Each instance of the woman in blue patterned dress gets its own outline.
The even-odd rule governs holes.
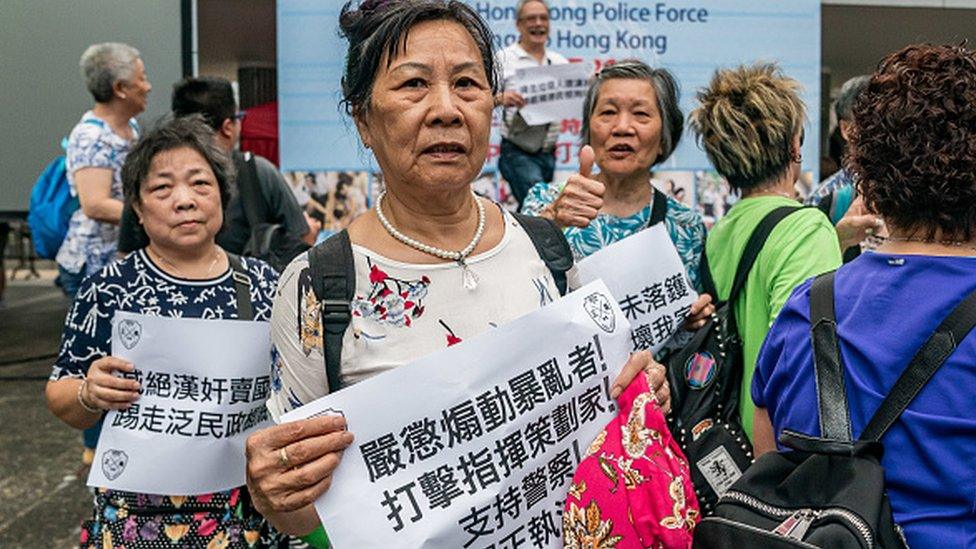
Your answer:
[[[79,197],[80,207],[72,216],[66,236],[56,256],[59,269],[59,284],[68,297],[73,297],[84,277],[97,272],[115,258],[123,195],[120,171],[127,155],[138,136],[138,128],[134,117],[145,110],[151,86],[146,76],[145,67],[136,49],[122,43],[103,43],[90,46],[81,57],[80,66],[87,87],[96,104],[85,113],[68,138],[66,153],[66,169],[72,193]]]
[[[168,317],[216,319],[240,318],[238,304],[249,298],[254,321],[268,321],[278,277],[272,268],[260,260],[242,257],[233,269],[246,275],[247,284],[242,284],[240,297],[232,273],[232,260],[215,242],[229,194],[230,164],[212,142],[212,134],[200,117],[178,119],[150,132],[133,149],[122,170],[126,200],[132,204],[150,244],[118,262],[107,265],[83,281],[67,317],[60,351],[46,390],[48,406],[61,420],[80,430],[91,426],[109,410],[127,410],[139,397],[139,382],[115,375],[134,371],[134,365],[111,355],[112,320],[121,311]],[[93,516],[81,528],[81,547],[143,548],[168,547],[266,547],[264,520],[254,509],[245,488],[238,488],[197,496],[144,494],[97,488]]]
[[[647,227],[652,215],[654,199],[667,201],[663,222],[685,266],[689,278],[696,289],[701,290],[698,268],[705,238],[706,229],[699,214],[675,199],[655,191],[651,184],[651,167],[665,161],[676,148],[683,130],[683,115],[679,108],[678,90],[673,76],[665,69],[653,69],[640,60],[624,60],[602,70],[593,80],[585,98],[582,117],[582,138],[584,146],[580,154],[581,175],[572,177],[565,185],[540,183],[531,188],[522,209],[523,213],[549,218],[562,227],[576,258],[580,259]],[[589,176],[594,160],[599,170],[598,174]]]

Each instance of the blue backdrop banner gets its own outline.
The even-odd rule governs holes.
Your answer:
[[[608,1],[550,0],[550,48],[577,62],[588,64],[594,70],[620,59],[637,58],[672,71],[680,82],[682,109],[686,115],[694,106],[695,91],[706,84],[715,69],[761,60],[776,61],[787,74],[802,82],[809,118],[803,152],[804,170],[816,176],[818,165],[820,74],[820,0],[673,0],[665,3],[646,0]],[[340,82],[347,43],[338,35],[338,17],[343,2],[336,0],[278,0],[278,60],[281,167],[288,171],[376,171],[372,155],[361,146],[353,123],[340,107]],[[517,41],[515,0],[467,0],[495,31],[495,46],[500,48]],[[581,113],[568,112],[559,124],[561,132],[556,151],[558,171],[576,169]],[[660,169],[681,172],[706,171],[711,167],[692,137],[686,135],[676,152]],[[486,171],[493,171],[498,151],[497,114]]]

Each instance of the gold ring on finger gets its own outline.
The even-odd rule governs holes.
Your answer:
[[[285,447],[281,447],[279,450],[279,462],[283,468],[289,468],[289,461],[287,453]]]

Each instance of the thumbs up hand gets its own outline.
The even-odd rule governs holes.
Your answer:
[[[548,206],[541,212],[542,216],[552,220],[561,228],[572,226],[577,227],[586,227],[597,215],[603,204],[604,184],[592,178],[592,172],[594,161],[594,150],[588,145],[582,148],[579,154],[580,172],[570,177],[561,193],[553,203]]]

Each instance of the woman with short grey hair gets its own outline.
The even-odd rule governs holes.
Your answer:
[[[113,261],[116,255],[119,223],[123,206],[121,168],[129,151],[138,136],[138,127],[133,117],[145,110],[151,86],[146,77],[144,65],[136,48],[120,43],[103,43],[90,46],[81,57],[80,66],[86,87],[95,100],[94,106],[84,114],[69,136],[66,151],[66,170],[72,193],[79,197],[80,207],[71,217],[67,234],[56,256],[59,271],[58,284],[68,297],[74,297],[83,279]],[[90,464],[99,432],[97,426],[85,431],[83,461]]]
[[[683,129],[683,116],[679,106],[678,86],[672,74],[665,69],[653,68],[640,60],[627,59],[605,68],[592,79],[584,101],[581,138],[584,146],[580,153],[580,174],[570,178],[565,185],[540,183],[531,188],[522,212],[545,217],[562,227],[576,258],[580,259],[658,222],[663,222],[685,265],[689,280],[701,291],[698,268],[705,237],[705,227],[699,214],[686,205],[654,188],[651,183],[651,168],[667,160],[679,143]],[[594,162],[600,171],[595,175],[589,175]]]

